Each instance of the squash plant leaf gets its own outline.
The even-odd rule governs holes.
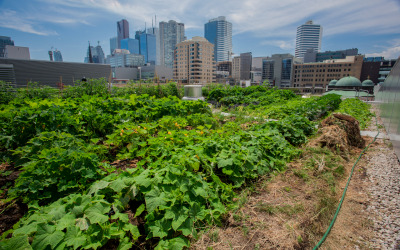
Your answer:
[[[157,207],[166,205],[165,197],[165,193],[161,193],[159,189],[156,187],[154,187],[151,191],[147,193],[145,197],[146,202],[146,206],[149,214],[150,213],[153,212]]]
[[[56,231],[56,227],[51,225],[45,224],[41,224],[39,225],[38,226],[38,230],[34,239],[32,243],[32,247],[35,249],[46,249],[47,246],[49,246],[53,249],[64,239],[64,235],[66,235],[61,231]]]
[[[108,221],[108,219],[109,219],[107,215],[105,215],[110,209],[110,208],[109,204],[108,204],[100,202],[85,210],[85,214],[89,220],[91,224],[100,223],[104,223]]]
[[[145,209],[145,204],[141,204],[137,209],[135,213],[134,217],[140,216]]]
[[[76,249],[82,246],[86,243],[86,238],[83,236],[82,235],[81,231],[75,226],[70,226],[72,227],[68,227],[67,230],[64,241],[65,242],[67,246],[71,246],[75,249]]]
[[[18,249],[25,250],[32,249],[28,241],[28,236],[26,235],[22,236],[19,236],[13,237],[10,239],[5,240],[4,242],[0,242],[0,249]]]

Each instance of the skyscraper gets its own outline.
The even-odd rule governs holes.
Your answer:
[[[87,56],[84,61],[86,63],[92,63],[105,64],[105,56],[102,47],[98,44],[96,47],[92,46],[89,45],[87,52]]]
[[[121,49],[124,49],[129,50],[131,54],[140,54],[139,47],[139,40],[130,38],[126,38],[126,39],[121,40]]]
[[[148,34],[144,32],[140,34],[140,41],[139,39],[140,47],[140,54],[143,55],[144,55],[146,64],[147,63],[151,63],[149,64],[155,65],[156,59],[156,36],[152,34]]]
[[[153,28],[148,28],[147,31],[148,34],[153,34],[155,36],[156,40],[156,65],[160,65],[160,35],[159,28],[155,27],[151,27]]]
[[[185,31],[183,23],[178,23],[175,21],[171,20],[168,22],[159,22],[160,42],[160,65],[162,65],[169,68],[173,68],[174,56],[174,50],[177,44],[185,40]]]
[[[122,20],[117,22],[117,39],[118,45],[117,43],[118,48],[121,48],[121,40],[124,39],[129,38],[129,24],[127,20],[123,19]]]
[[[231,57],[232,51],[232,23],[228,22],[224,16],[220,16],[220,17],[209,20],[209,22],[204,25],[204,35],[206,39],[214,45],[214,57],[216,62],[228,61],[232,61]]]
[[[14,46],[14,41],[12,41],[10,37],[2,36],[0,36],[0,58],[3,57],[5,57],[5,49],[6,45],[10,45]]]
[[[113,54],[114,50],[117,49],[118,49],[118,42],[117,37],[112,37],[114,38],[110,38],[110,54]]]
[[[59,62],[63,62],[63,60],[62,55],[60,51],[56,49],[53,53],[54,57],[54,61]]]
[[[313,50],[318,52],[321,50],[322,28],[320,25],[314,24],[313,25],[313,21],[307,21],[306,23],[302,25],[297,28],[296,43],[295,53],[295,57],[300,58],[304,58],[304,55],[308,49],[313,49]]]

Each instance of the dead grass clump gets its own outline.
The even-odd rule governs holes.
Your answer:
[[[332,125],[330,126],[324,127],[320,129],[320,131],[321,135],[309,144],[309,146],[314,147],[325,147],[329,148],[332,152],[334,152],[338,150],[342,152],[347,152],[349,149],[349,143],[347,139],[347,135],[345,131],[343,129],[336,125]]]
[[[354,118],[351,116],[343,114],[333,114],[333,115],[327,118],[320,123],[324,127],[333,126],[331,125],[336,125],[338,126],[346,132],[347,138],[349,145],[354,146],[360,148],[364,148],[365,146],[365,142],[363,138],[361,137],[360,132],[359,122]]]

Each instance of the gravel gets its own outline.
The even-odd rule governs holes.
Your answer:
[[[375,239],[372,240],[371,245],[372,247],[380,249],[400,249],[400,167],[399,160],[391,147],[385,146],[387,147],[380,147],[374,155],[369,160],[369,165],[367,168],[367,173],[370,183],[369,191],[370,195],[370,202],[367,210],[371,216],[368,218],[374,222],[373,229],[375,233]],[[386,133],[381,130],[381,132]]]

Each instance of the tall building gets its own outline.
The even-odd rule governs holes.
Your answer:
[[[240,64],[241,66],[240,62],[241,60],[240,56],[237,56],[232,59],[232,78],[233,78],[235,82],[239,82],[240,80]]]
[[[185,40],[185,31],[183,23],[178,23],[175,21],[171,20],[168,22],[159,22],[160,44],[160,65],[170,68],[173,68],[174,62],[174,51],[177,44]]]
[[[325,92],[326,87],[330,81],[334,80],[338,80],[344,77],[349,76],[355,77],[358,79],[360,79],[363,63],[363,55],[358,55],[356,56],[348,56],[344,59],[339,59],[325,60],[324,62],[297,64],[296,63],[293,67],[292,87],[298,88],[305,93],[321,93]]]
[[[131,54],[140,54],[139,44],[139,40],[130,38],[126,38],[126,39],[121,40],[121,49],[129,50]]]
[[[214,57],[216,62],[228,61],[232,61],[231,57],[232,51],[232,23],[228,22],[224,16],[219,17],[214,19],[209,20],[209,22],[204,25],[204,37],[210,42],[214,45]]]
[[[161,53],[160,44],[160,35],[159,28],[155,27],[152,27],[147,29],[147,33],[150,34],[154,35],[156,39],[156,61],[155,65],[160,65],[160,51]]]
[[[4,36],[0,36],[0,58],[5,57],[5,51],[6,45],[10,45],[14,46],[14,42],[10,37]]]
[[[54,57],[54,61],[59,62],[63,62],[63,60],[62,55],[60,51],[56,49],[53,53]]]
[[[105,64],[105,55],[101,46],[99,44],[95,47],[93,46],[89,46],[87,51],[87,55],[85,58],[84,62],[86,63],[90,63]],[[92,61],[92,62],[89,61],[93,60]],[[89,50],[90,47],[90,52]]]
[[[110,54],[113,54],[114,50],[117,49],[118,49],[118,41],[117,37],[112,37],[114,38],[110,38]]]
[[[240,80],[250,80],[251,78],[252,59],[252,53],[250,52],[246,52],[248,53],[241,53],[240,56]]]
[[[357,48],[353,48],[351,49],[332,51],[318,52],[313,49],[308,49],[304,55],[304,59],[303,61],[304,63],[317,62],[323,62],[324,60],[335,59],[345,59],[347,55],[348,56],[353,56],[358,55],[358,50]]]
[[[128,38],[129,38],[129,24],[127,20],[123,19],[122,20],[117,22],[117,47],[120,48],[121,48],[121,40]]]
[[[249,80],[251,79],[252,59],[252,55],[251,51],[246,53],[241,53],[240,56],[237,56],[233,58],[232,69],[232,77],[234,78],[235,82],[240,82],[240,80]]]
[[[271,86],[275,86],[280,88],[284,88],[291,87],[291,84],[293,76],[292,71],[294,64],[301,63],[301,60],[297,58],[290,54],[274,54],[270,57],[262,59],[262,81],[268,80],[268,81]]]
[[[173,73],[174,77],[174,80],[180,81],[191,84],[194,83],[202,83],[202,84],[214,82],[215,80],[215,62],[213,56],[214,46],[204,38],[195,36],[191,40],[187,40],[177,44],[174,52],[175,56]]]
[[[296,42],[295,55],[296,58],[303,58],[305,53],[309,49],[319,52],[321,48],[322,30],[322,29],[321,25],[313,24],[313,21],[307,21],[306,23],[302,25],[297,28]]]
[[[142,33],[141,33],[139,38],[140,50],[140,54],[144,56],[145,60],[146,63],[150,63],[151,65],[155,65],[156,61],[156,36],[152,34],[149,34],[144,32]]]

